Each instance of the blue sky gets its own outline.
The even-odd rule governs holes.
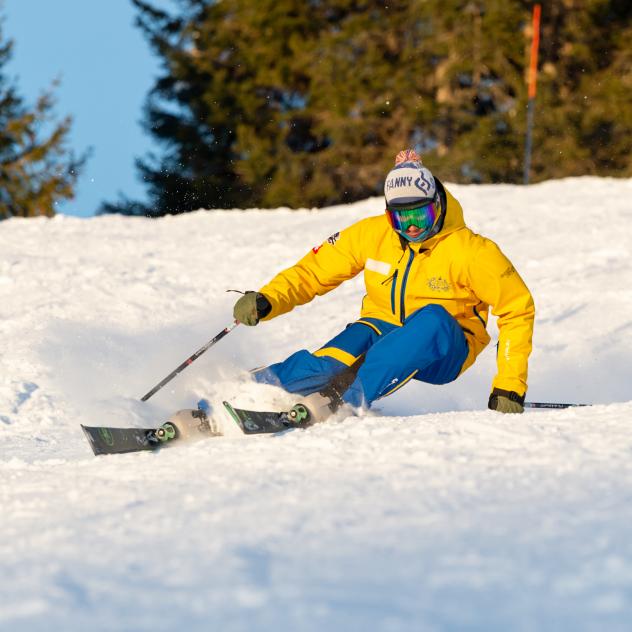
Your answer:
[[[55,93],[58,98],[56,113],[58,120],[69,113],[74,119],[69,145],[79,154],[90,146],[93,152],[78,183],[76,199],[58,205],[58,212],[79,216],[88,216],[94,213],[103,200],[115,201],[120,191],[133,198],[144,199],[144,188],[137,179],[133,160],[152,148],[152,140],[140,127],[144,99],[159,71],[159,61],[152,53],[140,30],[133,25],[136,11],[129,0],[0,0],[0,13],[5,19],[3,29],[4,37],[14,39],[14,56],[6,71],[16,78],[19,93],[31,104],[42,90],[49,87],[56,77],[62,80]],[[168,0],[151,0],[154,7],[169,8],[174,4]]]

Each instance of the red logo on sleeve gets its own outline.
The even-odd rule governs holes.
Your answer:
[[[312,250],[313,253],[316,254],[317,254],[320,249],[322,248],[322,243],[321,245],[313,247]]]

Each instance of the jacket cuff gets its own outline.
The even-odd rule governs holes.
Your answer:
[[[258,292],[256,298],[256,304],[257,314],[260,319],[262,319],[269,315],[272,309],[272,305],[266,296]]]

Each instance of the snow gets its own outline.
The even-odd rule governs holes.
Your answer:
[[[224,631],[279,630],[629,630],[632,617],[632,420],[632,180],[583,177],[528,186],[451,186],[473,229],[497,241],[533,290],[537,311],[529,400],[595,403],[590,407],[503,416],[484,408],[495,369],[492,345],[458,382],[442,387],[411,383],[363,417],[339,417],[323,425],[270,437],[245,437],[221,411],[221,399],[260,407],[289,402],[277,389],[248,383],[245,370],[281,359],[297,348],[315,349],[357,316],[363,287],[359,278],[302,308],[256,328],[238,327],[145,404],[138,398],[231,321],[232,289],[255,289],[335,231],[383,208],[380,198],[318,211],[204,211],[156,220],[123,217],[14,219],[0,223],[0,505],[3,538],[0,542],[0,630],[220,630]],[[227,435],[157,452],[94,458],[78,425],[156,425],[177,409],[193,406],[201,396],[211,400]]]

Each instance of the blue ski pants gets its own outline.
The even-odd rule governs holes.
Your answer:
[[[353,323],[314,353],[301,349],[283,361],[258,370],[252,375],[257,382],[279,385],[288,392],[307,395],[320,390],[336,375],[352,364],[361,354],[366,354],[355,380],[343,396],[343,400],[354,406],[369,405],[374,401],[391,394],[413,379],[433,384],[445,384],[457,378],[468,355],[468,345],[463,332],[456,320],[442,307],[434,304],[423,307],[409,316],[400,327],[378,319],[366,318]]]

